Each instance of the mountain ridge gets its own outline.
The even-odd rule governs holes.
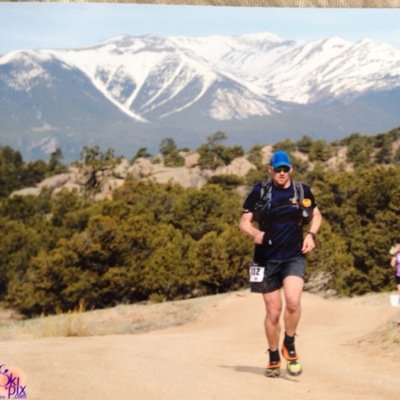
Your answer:
[[[282,39],[270,33],[261,33],[239,36],[216,36],[195,38],[121,35],[84,48],[61,50],[50,49],[15,51],[0,57],[0,87],[3,112],[0,111],[0,141],[19,148],[26,158],[43,157],[47,154],[39,145],[44,139],[53,141],[62,149],[68,160],[77,159],[77,149],[95,143],[121,151],[131,149],[131,154],[140,147],[149,147],[153,152],[163,137],[183,137],[192,148],[213,131],[226,130],[243,144],[251,137],[276,140],[276,135],[298,138],[305,134],[323,138],[327,136],[339,138],[358,129],[368,129],[362,133],[371,133],[392,128],[400,123],[400,107],[385,113],[386,104],[375,101],[371,97],[384,98],[384,93],[397,93],[393,100],[400,102],[400,51],[385,43],[369,39],[353,42],[337,37],[327,38],[309,42]],[[329,121],[333,108],[346,117],[339,125]],[[368,96],[374,105],[370,107],[374,122],[359,103]],[[308,122],[306,118],[317,108],[321,108],[322,113]],[[302,125],[292,116],[301,112]],[[38,133],[38,127],[47,127],[46,132]],[[359,123],[370,117],[370,123]],[[282,125],[281,120],[290,119]]]

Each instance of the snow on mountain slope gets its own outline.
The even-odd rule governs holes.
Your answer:
[[[275,36],[263,35],[245,35],[237,38],[217,37],[209,38],[175,38],[175,43],[195,49],[205,59],[224,70],[248,80],[260,89],[259,94],[267,94],[284,101],[305,104],[359,93],[366,90],[380,90],[400,86],[400,51],[384,43],[367,39],[356,43],[336,37],[306,43],[282,40]],[[209,45],[210,40],[213,44]]]
[[[132,153],[141,145],[155,150],[166,134],[172,134],[183,146],[192,147],[201,144],[206,134],[220,130],[228,132],[235,142],[240,144],[273,142],[278,137],[297,138],[305,134],[333,139],[350,132],[361,131],[369,133],[387,130],[400,123],[400,51],[384,43],[365,39],[356,43],[337,37],[305,42],[282,39],[268,32],[235,37],[215,36],[195,38],[184,37],[118,36],[86,48],[59,50],[52,49],[15,51],[0,57],[0,142],[15,146],[30,158],[40,157],[58,145],[70,160],[78,160],[81,147],[95,143],[105,148],[111,145],[117,152]],[[48,148],[43,149],[43,143],[52,143]]]
[[[7,85],[11,88],[18,91],[29,91],[34,87],[41,84],[48,85],[46,84],[51,84],[52,77],[44,69],[41,64],[44,61],[48,61],[51,57],[47,55],[44,57],[39,57],[38,53],[33,51],[23,51],[19,52],[12,52],[0,58],[0,65],[5,65],[12,63],[15,67],[10,69],[10,72],[7,81]]]
[[[217,118],[222,115],[235,115],[233,109],[238,103],[243,104],[240,115],[244,118],[253,115],[266,115],[276,108],[272,106],[270,110],[268,102],[260,98],[256,87],[252,87],[249,82],[238,80],[230,74],[213,67],[192,49],[181,48],[173,42],[166,39],[149,36],[136,38],[124,36],[112,39],[94,47],[85,49],[65,51],[50,51],[53,55],[83,70],[102,93],[125,112],[143,120],[152,120],[164,117],[192,106],[217,82],[228,80],[238,82],[242,89],[235,88],[235,92],[222,94],[220,89],[210,107],[209,114]],[[222,97],[242,97],[241,101],[229,101],[223,104],[225,109],[221,111],[222,103],[218,100]]]
[[[346,101],[370,91],[390,90],[400,86],[400,51],[384,43],[366,39],[356,43],[337,37],[314,41],[306,43],[284,40],[270,33],[261,33],[235,37],[215,36],[194,38],[184,37],[163,38],[152,36],[133,37],[127,36],[118,36],[91,47],[67,50],[45,50],[14,52],[0,58],[0,64],[5,65],[13,60],[13,70],[4,78],[13,89],[29,91],[36,84],[50,85],[53,78],[40,64],[47,60],[56,59],[72,69],[77,68],[85,74],[104,97],[135,121],[145,122],[158,120],[196,106],[201,103],[203,108],[199,111],[217,120],[243,119],[281,112],[279,103],[309,104],[319,102]]]

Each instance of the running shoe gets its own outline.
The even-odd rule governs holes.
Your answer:
[[[284,342],[281,350],[282,354],[282,356],[288,361],[294,361],[298,360],[298,357],[297,352],[296,352],[294,343],[290,345],[286,345]]]
[[[265,371],[265,375],[268,377],[276,377],[280,376],[280,372],[281,362],[280,360],[276,361],[270,361],[268,365],[266,366]]]
[[[302,372],[302,367],[298,359],[294,361],[288,361],[287,364],[287,370],[289,374],[293,376],[297,376],[301,374]]]
[[[302,367],[298,359],[298,355],[295,349],[294,343],[290,345],[288,345],[284,343],[281,350],[282,354],[282,355],[287,361],[287,370],[290,375],[296,376],[301,374],[302,372]]]

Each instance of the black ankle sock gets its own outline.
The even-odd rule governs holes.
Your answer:
[[[287,347],[288,346],[294,345],[295,336],[288,336],[285,332],[284,343]]]
[[[280,361],[280,357],[279,350],[275,350],[275,351],[268,350],[270,359],[271,362],[275,362]]]

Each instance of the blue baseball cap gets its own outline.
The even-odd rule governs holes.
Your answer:
[[[292,164],[288,155],[285,151],[277,151],[272,154],[272,156],[270,160],[270,164],[272,168],[277,168],[281,166],[286,166],[290,168],[292,167]]]

